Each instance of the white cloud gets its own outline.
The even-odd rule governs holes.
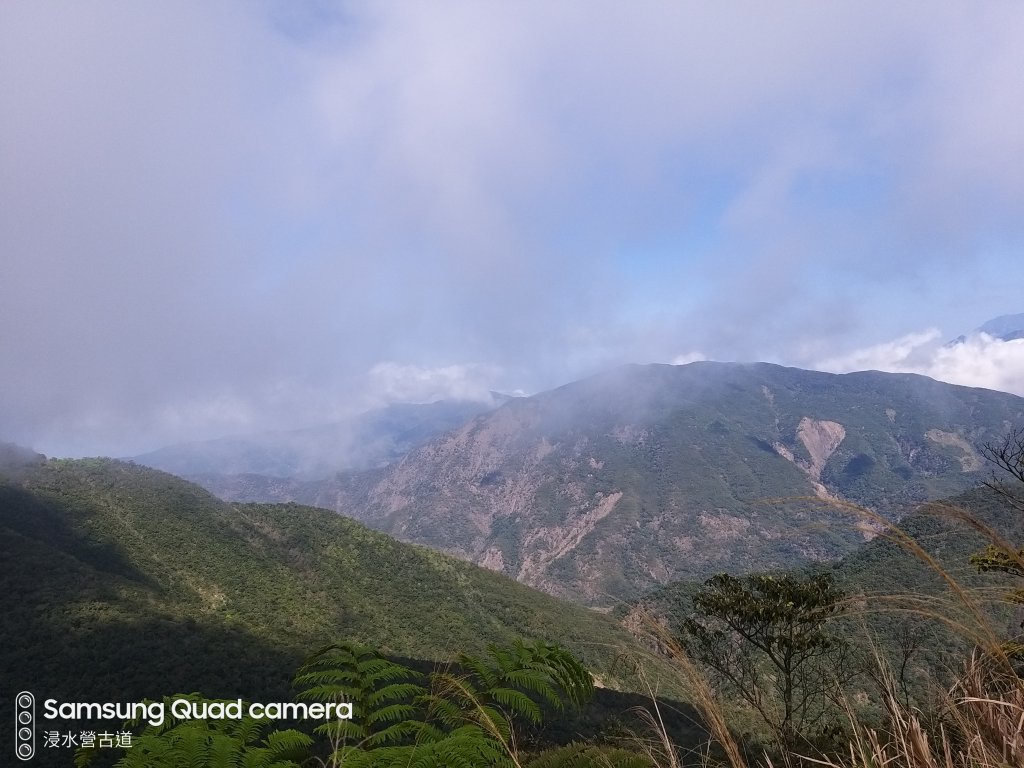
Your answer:
[[[920,372],[920,362],[915,362],[923,350],[930,348],[942,336],[938,329],[932,328],[924,331],[911,333],[890,341],[855,350],[845,354],[819,361],[814,367],[821,370],[833,372],[844,372],[868,370],[877,370],[893,372]]]
[[[359,398],[376,361],[412,361],[423,368],[380,369],[375,380],[388,397],[428,398],[483,390],[490,378],[476,369],[444,375],[450,361],[487,360],[502,368],[503,384],[537,391],[623,361],[671,360],[680,350],[702,350],[715,359],[788,359],[799,333],[851,348],[868,323],[903,312],[875,335],[891,335],[925,304],[968,314],[1017,300],[1005,270],[1024,238],[1023,133],[1024,8],[1019,4],[874,5],[840,0],[828,4],[520,2],[372,3],[311,0],[133,5],[98,0],[88,4],[0,3],[0,87],[6,112],[0,126],[0,435],[56,453],[68,441],[81,446],[178,439],[192,428],[301,426]],[[884,365],[902,358],[897,350],[876,350]]]
[[[1005,341],[991,337],[986,334],[978,334],[969,338],[963,343],[941,348],[937,351],[930,365],[928,375],[940,380],[971,386],[984,387],[1013,393],[1024,396],[1024,339]]]
[[[685,365],[693,362],[704,361],[708,359],[704,353],[697,351],[692,351],[687,353],[679,355],[673,358],[671,362],[672,365]]]
[[[876,370],[905,373],[916,373],[953,384],[998,390],[1024,396],[1024,339],[1004,341],[984,333],[974,333],[961,342],[945,345],[938,344],[939,332],[933,328],[926,331],[909,334],[892,341],[857,350],[847,354],[820,361],[814,367],[820,370],[835,372],[846,372],[860,370]]]
[[[430,367],[386,361],[374,365],[368,373],[368,387],[370,398],[385,402],[411,402],[418,403],[431,402],[444,399],[490,401],[492,392],[501,370],[495,366],[475,363]]]

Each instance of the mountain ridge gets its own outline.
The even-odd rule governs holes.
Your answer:
[[[1013,341],[1024,338],[1024,313],[997,316],[991,319],[976,328],[968,334],[962,334],[949,342],[946,346],[953,346],[966,343],[968,338],[981,334],[985,334],[994,339],[1002,341]]]
[[[293,505],[229,504],[168,473],[108,459],[50,460],[17,477],[0,472],[0,583],[14,600],[5,617],[0,669],[9,683],[29,686],[40,664],[104,653],[90,638],[104,637],[109,645],[117,627],[133,638],[132,624],[153,626],[148,644],[160,643],[160,633],[246,636],[294,664],[304,655],[332,641],[361,642],[405,657],[444,660],[457,652],[482,652],[489,642],[506,643],[521,636],[564,643],[609,680],[615,680],[616,648],[636,645],[629,635],[605,615],[560,601],[490,571],[424,547],[406,544],[329,511]],[[131,660],[122,677],[152,680],[165,674],[185,684],[186,676],[173,668],[174,659],[142,659],[137,651],[104,656],[106,665]],[[243,695],[231,681],[239,666],[215,646],[202,648],[211,660],[192,659],[187,666],[198,666],[222,688],[207,693],[226,696]],[[68,669],[68,681],[93,681],[89,671]]]
[[[700,362],[682,366],[625,366],[505,405],[413,450],[395,463],[371,473],[344,473],[329,481],[294,490],[299,501],[335,509],[406,540],[433,545],[559,595],[599,605],[677,578],[699,578],[728,564],[742,571],[838,557],[864,538],[837,514],[834,500],[866,505],[890,518],[923,501],[953,495],[981,482],[981,446],[1024,417],[1024,399],[1004,393],[945,384],[920,375],[867,372],[832,374],[773,365]],[[810,536],[812,528],[824,526],[827,536]]]

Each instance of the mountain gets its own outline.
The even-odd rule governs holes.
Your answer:
[[[4,621],[0,626],[0,676],[9,692],[26,689],[84,697],[70,700],[119,701],[196,689],[216,697],[287,695],[290,677],[303,657],[332,641],[358,641],[407,658],[445,660],[460,652],[482,652],[488,642],[506,643],[517,637],[540,638],[569,646],[609,683],[622,679],[622,668],[614,669],[618,650],[638,649],[631,637],[608,616],[552,598],[493,572],[425,548],[402,543],[331,512],[292,505],[229,504],[172,475],[112,460],[45,461],[15,477],[0,471],[0,591],[5,597]]]
[[[966,342],[968,335],[972,336],[980,333],[984,333],[991,337],[1005,341],[1010,341],[1024,338],[1024,314],[1013,314],[1000,316],[986,322],[967,335],[962,335],[953,340],[950,345]]]
[[[991,336],[1007,341],[1024,338],[1024,314],[1014,314],[1001,316],[987,322],[978,328],[977,332],[985,333]]]
[[[846,615],[843,636],[853,642],[867,645],[868,659],[875,650],[885,651],[895,671],[904,664],[907,649],[914,650],[908,667],[909,681],[919,695],[935,694],[930,684],[938,680],[943,691],[949,687],[973,648],[1019,635],[1024,612],[1019,600],[1007,597],[1021,588],[1021,578],[997,572],[981,572],[969,559],[993,542],[1005,542],[1011,550],[1024,545],[1024,514],[989,489],[978,488],[953,498],[924,504],[902,519],[896,527],[862,545],[835,563],[828,565],[837,585],[849,595],[857,609]],[[692,598],[701,588],[700,582],[687,581],[668,584],[629,604],[617,607],[616,614],[626,619],[639,608],[676,628],[693,611]],[[1013,492],[1024,499],[1024,485],[1012,483]]]
[[[593,737],[612,728],[642,728],[632,709],[651,703],[636,693],[643,686],[626,659],[644,654],[647,670],[666,692],[678,691],[678,676],[664,663],[652,658],[612,617],[555,599],[497,574],[426,548],[404,544],[331,512],[292,505],[229,504],[170,474],[108,459],[48,461],[34,453],[18,451],[18,460],[0,467],[0,592],[5,598],[0,630],[0,717],[11,722],[15,693],[30,689],[39,701],[129,702],[196,690],[207,698],[292,701],[291,677],[306,656],[332,642],[361,642],[422,670],[466,652],[481,655],[489,642],[505,645],[520,637],[566,644],[595,674],[601,687],[591,707],[579,715],[550,723],[540,739],[546,743]],[[696,746],[707,739],[690,707],[662,700],[672,737],[680,744]],[[35,761],[42,765],[69,765],[70,750],[41,751]],[[13,750],[9,735],[0,737],[0,748]]]
[[[277,490],[280,495],[343,512],[402,539],[427,544],[504,573],[553,594],[604,606],[668,581],[703,578],[717,571],[751,571],[839,557],[864,540],[857,518],[842,502],[864,505],[892,519],[921,501],[953,495],[978,484],[986,474],[980,447],[1024,419],[1024,400],[1013,395],[946,384],[916,375],[866,372],[837,375],[769,365],[700,362],[684,366],[628,366],[528,398],[516,399],[410,452],[400,461],[372,472],[343,474],[330,481]]]
[[[8,476],[21,474],[45,462],[46,457],[28,448],[12,443],[0,441],[0,472]]]
[[[134,462],[184,477],[250,474],[279,478],[318,479],[344,469],[365,469],[387,464],[430,439],[506,401],[509,397],[492,392],[491,401],[439,401],[427,404],[394,404],[364,413],[342,422],[301,430],[271,432],[175,445],[129,458]]]

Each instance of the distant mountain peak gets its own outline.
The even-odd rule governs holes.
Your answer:
[[[1024,313],[1000,316],[988,321],[978,328],[977,331],[1006,341],[1024,338]]]
[[[983,333],[993,338],[1004,341],[1011,341],[1024,338],[1024,313],[1004,315],[991,319],[969,333],[961,335],[949,342],[948,346],[965,343],[968,337]]]

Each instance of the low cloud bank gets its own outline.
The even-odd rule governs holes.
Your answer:
[[[936,328],[908,334],[894,340],[860,349],[847,354],[819,361],[814,367],[820,370],[840,373],[861,370],[876,370],[922,374],[949,383],[967,386],[988,388],[1024,396],[1024,339],[1005,341],[984,333],[976,332],[955,343],[945,344],[940,343],[941,334]]]

